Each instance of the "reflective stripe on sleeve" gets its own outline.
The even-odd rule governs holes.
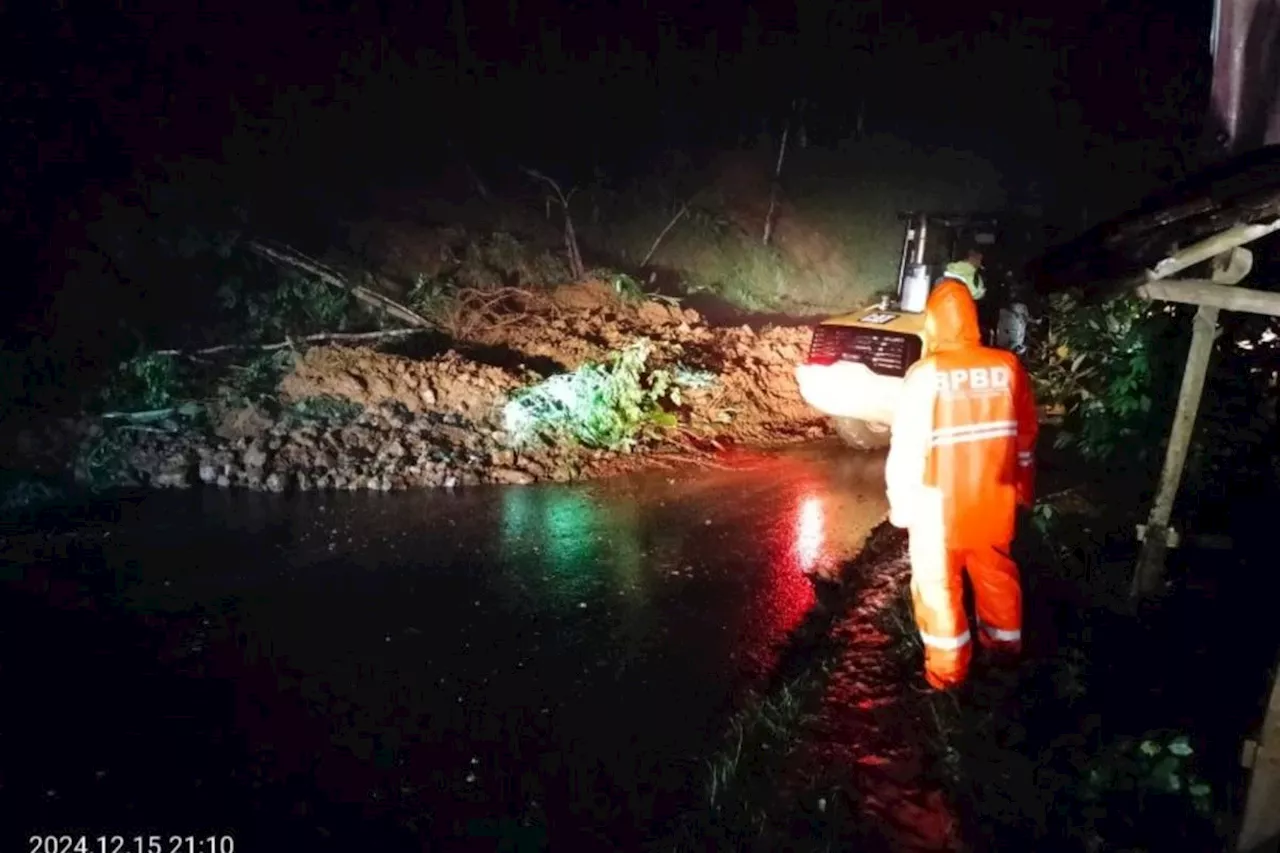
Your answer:
[[[956,637],[943,637],[930,634],[920,630],[920,636],[925,644],[932,647],[944,650],[957,650],[962,648],[970,642],[971,638],[971,632],[967,630],[964,633]]]
[[[1017,455],[1017,459],[1019,467],[1031,467],[1034,463],[1034,453],[1031,451],[1019,451]]]

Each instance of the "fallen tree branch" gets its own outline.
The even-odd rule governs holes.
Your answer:
[[[407,336],[435,330],[433,328],[416,328],[412,329],[398,329],[359,333],[321,333],[268,344],[228,344],[188,351],[178,349],[158,350],[153,354],[160,355],[191,358],[224,352],[248,350],[272,351],[293,346],[298,342],[314,343],[321,342],[351,342],[386,339]]]
[[[273,263],[299,270],[315,277],[328,285],[348,291],[356,298],[368,305],[383,311],[401,321],[419,328],[433,328],[433,323],[402,304],[362,286],[349,283],[334,271],[321,263],[287,246],[271,246],[259,241],[250,241],[248,245],[251,250]]]
[[[658,235],[651,246],[649,250],[640,263],[640,267],[645,267],[653,256],[662,241],[668,233],[674,226],[688,211],[689,203],[685,202]]]
[[[170,407],[168,408],[135,412],[122,412],[114,411],[101,413],[99,417],[104,420],[123,420],[138,423],[160,420],[179,413],[184,407]]]

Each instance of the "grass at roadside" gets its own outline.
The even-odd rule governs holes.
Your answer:
[[[884,842],[860,815],[858,794],[847,776],[803,767],[802,747],[844,648],[832,632],[833,623],[853,605],[867,580],[874,580],[876,563],[902,541],[900,535],[886,524],[874,531],[861,556],[846,568],[847,583],[839,589],[823,587],[815,604],[782,652],[769,684],[747,696],[729,720],[718,746],[705,763],[700,805],[685,814],[671,834],[653,849],[685,851],[713,849],[818,851],[839,849],[851,840],[861,841],[859,849],[879,850]]]
[[[959,696],[911,689],[922,661],[909,598],[900,584],[891,603],[869,616],[890,640],[877,666],[880,679],[901,679],[902,687],[891,714],[924,757],[924,787],[941,792],[959,823],[959,833],[972,848],[1091,850],[1222,849],[1229,801],[1217,759],[1224,733],[1206,730],[1183,698],[1164,702],[1167,674],[1143,666],[1168,626],[1156,627],[1121,608],[1123,585],[1132,566],[1132,549],[1116,532],[1131,522],[1125,514],[1081,515],[1082,495],[1071,489],[1050,497],[1056,512],[1045,512],[1024,527],[1017,550],[1024,572],[1029,645],[1024,663],[1012,674],[992,669],[979,654],[968,688]],[[730,720],[718,749],[708,761],[701,806],[688,814],[663,849],[892,849],[860,793],[868,783],[857,766],[806,766],[806,741],[848,648],[834,627],[852,614],[868,573],[879,571],[874,544],[870,555],[848,569],[846,589],[827,595],[796,633],[771,686],[752,696]],[[881,542],[901,536],[882,527]]]
[[[1221,850],[1223,818],[1214,810],[1228,805],[1207,778],[1210,766],[1200,752],[1214,745],[1189,728],[1190,709],[1159,699],[1165,688],[1144,664],[1141,650],[1152,647],[1151,626],[1121,607],[1119,593],[1132,568],[1132,549],[1115,536],[1103,536],[1085,517],[1066,511],[1059,514],[1044,513],[1021,533],[1018,556],[1026,579],[1024,594],[1029,649],[1022,665],[1012,672],[989,669],[979,654],[967,690],[958,697],[924,695],[909,712],[924,726],[924,738],[934,756],[937,779],[959,811],[968,842],[978,845],[998,837],[1002,848],[1085,850]],[[1065,491],[1058,498],[1065,506],[1080,495]],[[1111,514],[1112,523],[1123,527],[1127,519]],[[904,652],[910,640],[899,639]]]

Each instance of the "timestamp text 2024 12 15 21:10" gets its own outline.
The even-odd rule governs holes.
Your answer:
[[[28,836],[27,853],[235,853],[235,838],[230,835],[105,834],[101,835],[40,834]]]

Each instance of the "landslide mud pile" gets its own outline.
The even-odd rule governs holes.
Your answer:
[[[665,301],[621,299],[608,284],[595,282],[544,291],[515,291],[499,304],[474,310],[466,323],[469,333],[445,351],[418,355],[389,348],[322,346],[307,350],[280,383],[278,396],[284,413],[273,418],[254,408],[215,413],[212,429],[202,435],[140,432],[130,437],[129,466],[136,482],[171,487],[202,483],[278,491],[321,489],[395,489],[494,482],[512,483],[589,478],[734,444],[778,444],[824,434],[823,421],[800,398],[792,372],[810,342],[808,327],[712,328],[694,311]],[[651,430],[628,452],[592,450],[561,440],[518,441],[508,430],[502,413],[513,393],[555,375],[601,361],[643,339],[650,341],[649,367],[694,370],[710,380],[685,392],[674,412],[675,426]],[[303,417],[296,412],[316,399],[347,401],[347,417]]]

